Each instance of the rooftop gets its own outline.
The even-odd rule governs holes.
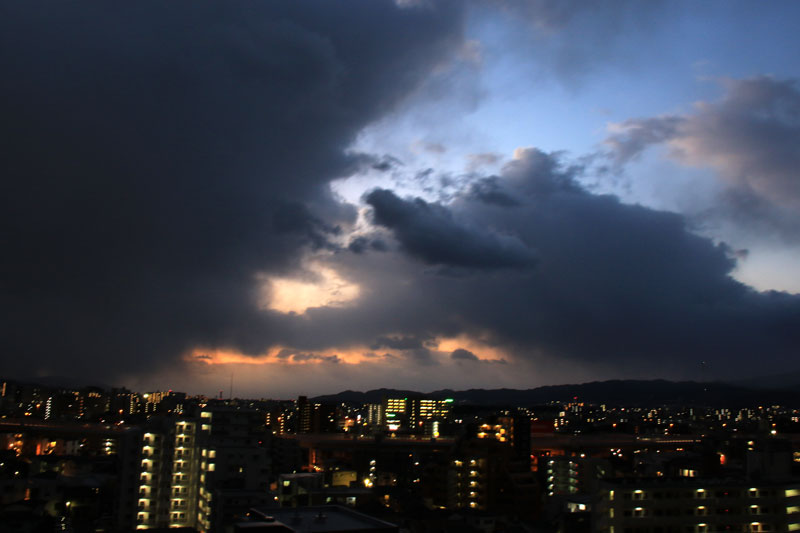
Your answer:
[[[317,506],[290,508],[261,508],[253,509],[255,515],[263,517],[262,523],[265,527],[269,524],[284,525],[296,533],[391,533],[398,532],[397,526],[368,516],[341,506],[327,505],[329,506]]]

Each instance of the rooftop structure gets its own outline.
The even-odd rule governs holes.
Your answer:
[[[234,531],[262,531],[289,531],[295,533],[395,533],[399,531],[397,526],[368,516],[344,507],[336,506],[312,506],[306,507],[251,510],[251,521],[237,524]]]

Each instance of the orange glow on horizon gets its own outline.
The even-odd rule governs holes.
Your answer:
[[[260,355],[249,355],[233,350],[207,350],[199,348],[192,351],[185,359],[190,362],[211,365],[240,364],[258,365],[271,364],[298,365],[321,363],[357,364],[364,361],[363,350],[329,350],[318,352],[304,352],[300,350],[292,350],[279,345]]]
[[[316,351],[305,351],[278,345],[270,348],[262,354],[250,355],[234,349],[213,349],[195,348],[185,358],[186,362],[213,365],[239,364],[252,365],[278,364],[285,365],[299,365],[324,363],[355,364],[381,363],[385,359],[371,355],[372,350],[367,345],[356,345],[340,349],[332,348]],[[485,341],[465,335],[455,337],[435,339],[436,347],[432,354],[445,362],[450,361],[450,353],[459,348],[468,350],[485,362],[495,362],[508,361],[509,357],[502,349],[488,345]],[[380,350],[381,354],[386,353],[399,361],[408,355],[401,350]]]

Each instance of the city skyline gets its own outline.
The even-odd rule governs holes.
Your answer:
[[[141,2],[126,7],[4,3],[0,20],[0,55],[3,156],[0,220],[4,229],[0,375],[14,380],[58,376],[141,390],[175,390],[212,395],[233,380],[241,397],[312,395],[386,387],[413,390],[515,388],[627,378],[730,380],[795,371],[800,334],[800,151],[799,41],[792,24],[800,12],[796,4],[705,3],[421,1],[273,3]]]
[[[3,380],[0,392],[0,433],[3,524],[13,530],[126,531],[181,527],[191,531],[247,530],[269,524],[268,528],[302,532],[308,522],[325,531],[400,531],[424,532],[445,519],[455,532],[479,520],[489,532],[514,523],[549,531],[615,531],[644,526],[650,531],[794,531],[800,529],[799,422],[796,391],[782,394],[721,392],[717,384],[650,382],[580,391],[532,396],[520,391],[498,390],[499,395],[426,396],[385,389],[374,394],[283,400],[212,399],[171,391],[140,394],[126,389],[65,389]],[[341,528],[344,516],[357,520]]]

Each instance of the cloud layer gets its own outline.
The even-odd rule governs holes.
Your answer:
[[[617,164],[622,165],[638,157],[650,146],[663,145],[668,147],[670,157],[683,165],[712,169],[725,188],[725,194],[716,210],[729,217],[745,217],[746,222],[769,223],[789,240],[796,241],[800,224],[800,157],[800,90],[795,80],[782,80],[769,77],[758,77],[742,80],[724,80],[725,96],[718,102],[699,102],[691,113],[628,120],[612,126],[612,133],[606,141]]]
[[[448,360],[464,363],[486,358],[481,349],[501,354],[491,359],[507,359],[510,373],[527,373],[535,380],[538,366],[567,365],[584,376],[607,377],[618,375],[696,377],[702,360],[715,376],[741,374],[751,367],[754,356],[765,365],[779,365],[790,357],[800,336],[793,325],[800,319],[800,298],[777,292],[760,293],[730,277],[739,256],[728,247],[693,233],[683,216],[623,203],[613,196],[593,194],[577,184],[583,168],[563,164],[558,155],[522,149],[500,175],[484,178],[445,206],[413,198],[401,199],[384,190],[367,196],[377,214],[375,232],[387,241],[387,249],[337,253],[328,257],[329,264],[348,279],[358,280],[362,292],[359,300],[346,308],[310,308],[304,316],[282,316],[281,342],[310,351],[334,347],[370,346],[370,350],[391,350],[410,364],[443,365]],[[496,250],[469,246],[485,240],[489,228],[493,234],[502,234],[537,254],[537,263],[513,268],[483,269]],[[416,214],[388,224],[382,217],[383,201],[390,201],[392,209]],[[463,255],[441,252],[421,253],[429,248],[466,250],[489,257],[464,260]],[[471,339],[471,345],[448,342],[452,351],[442,355],[439,346],[444,339]],[[491,184],[493,195],[474,194]],[[495,201],[496,195],[514,199],[513,203]],[[457,219],[460,231],[449,231]]]
[[[469,269],[523,268],[535,265],[535,253],[518,239],[512,236],[498,234],[461,224],[453,218],[451,211],[438,204],[431,204],[419,198],[411,201],[403,201],[390,190],[377,189],[367,195],[366,201],[373,209],[374,222],[393,231],[406,252],[429,264]]]
[[[799,335],[790,325],[800,318],[800,298],[778,293],[758,293],[729,277],[736,264],[736,254],[728,247],[692,233],[683,216],[622,203],[613,196],[591,194],[575,181],[582,169],[562,165],[558,156],[531,149],[520,151],[502,175],[477,184],[480,191],[490,182],[494,195],[475,195],[473,186],[449,205],[431,205],[415,199],[390,198],[394,209],[414,211],[422,209],[439,213],[433,221],[423,215],[413,219],[440,225],[427,231],[410,231],[401,223],[387,224],[406,253],[425,265],[431,258],[416,251],[432,245],[430,235],[436,235],[436,246],[441,250],[483,242],[488,227],[537,252],[538,262],[525,268],[454,279],[426,269],[387,276],[383,282],[393,278],[410,279],[398,304],[416,309],[428,335],[481,332],[490,344],[503,346],[517,360],[562,359],[607,368],[613,367],[691,376],[703,360],[712,362],[718,371],[742,371],[754,356],[777,363],[790,355]],[[461,268],[466,262],[459,256],[441,254],[436,264]],[[389,196],[381,190],[369,197],[380,223],[383,206],[373,195]],[[462,232],[446,232],[453,219],[462,221]],[[497,195],[515,200],[514,204],[494,201]],[[394,315],[399,311],[390,300],[383,302]],[[471,250],[492,257],[492,251]]]
[[[273,325],[257,306],[256,276],[262,273],[284,274],[296,269],[304,252],[327,247],[338,226],[354,221],[355,209],[333,202],[326,184],[362,162],[345,150],[361,128],[394,106],[460,44],[460,8],[445,2],[434,7],[402,9],[390,1],[368,1],[351,3],[346,10],[329,2],[300,1],[287,3],[139,2],[124,6],[81,6],[35,2],[4,5],[0,19],[0,48],[14,52],[0,56],[4,82],[0,90],[3,193],[0,200],[0,218],[3,229],[2,303],[3,374],[80,373],[104,377],[170,365],[194,345],[232,345],[251,352],[268,345]]]
[[[365,379],[401,379],[439,389],[441,380],[478,382],[485,377],[522,386],[555,368],[563,380],[624,376],[695,377],[702,360],[715,376],[743,374],[757,357],[761,365],[779,365],[794,355],[800,338],[800,297],[774,292],[760,293],[731,278],[739,257],[728,245],[694,234],[683,215],[623,203],[615,196],[592,193],[580,184],[589,171],[557,154],[522,148],[498,175],[480,175],[481,164],[441,185],[441,201],[399,194],[384,187],[370,191],[359,206],[342,203],[330,193],[330,182],[365,169],[388,173],[402,164],[390,155],[356,154],[349,150],[362,129],[387,115],[464,50],[462,3],[439,2],[430,5],[362,0],[342,8],[331,2],[300,1],[288,3],[139,2],[121,8],[23,3],[4,6],[0,20],[0,48],[16,52],[0,56],[2,135],[0,220],[4,229],[1,292],[2,375],[69,374],[104,380],[233,364],[273,364],[285,381],[293,365],[310,366],[318,384],[331,375],[343,381],[361,371]],[[700,105],[691,113],[623,122],[607,142],[621,166],[652,145],[666,144],[680,163],[715,168],[739,206],[756,206],[791,221],[800,203],[797,185],[800,97],[795,82],[757,78],[729,82],[724,100]],[[592,14],[571,4],[559,11],[537,4],[543,32],[591,23]],[[481,161],[499,165],[499,158],[486,151]],[[287,286],[281,306],[273,300]]]

